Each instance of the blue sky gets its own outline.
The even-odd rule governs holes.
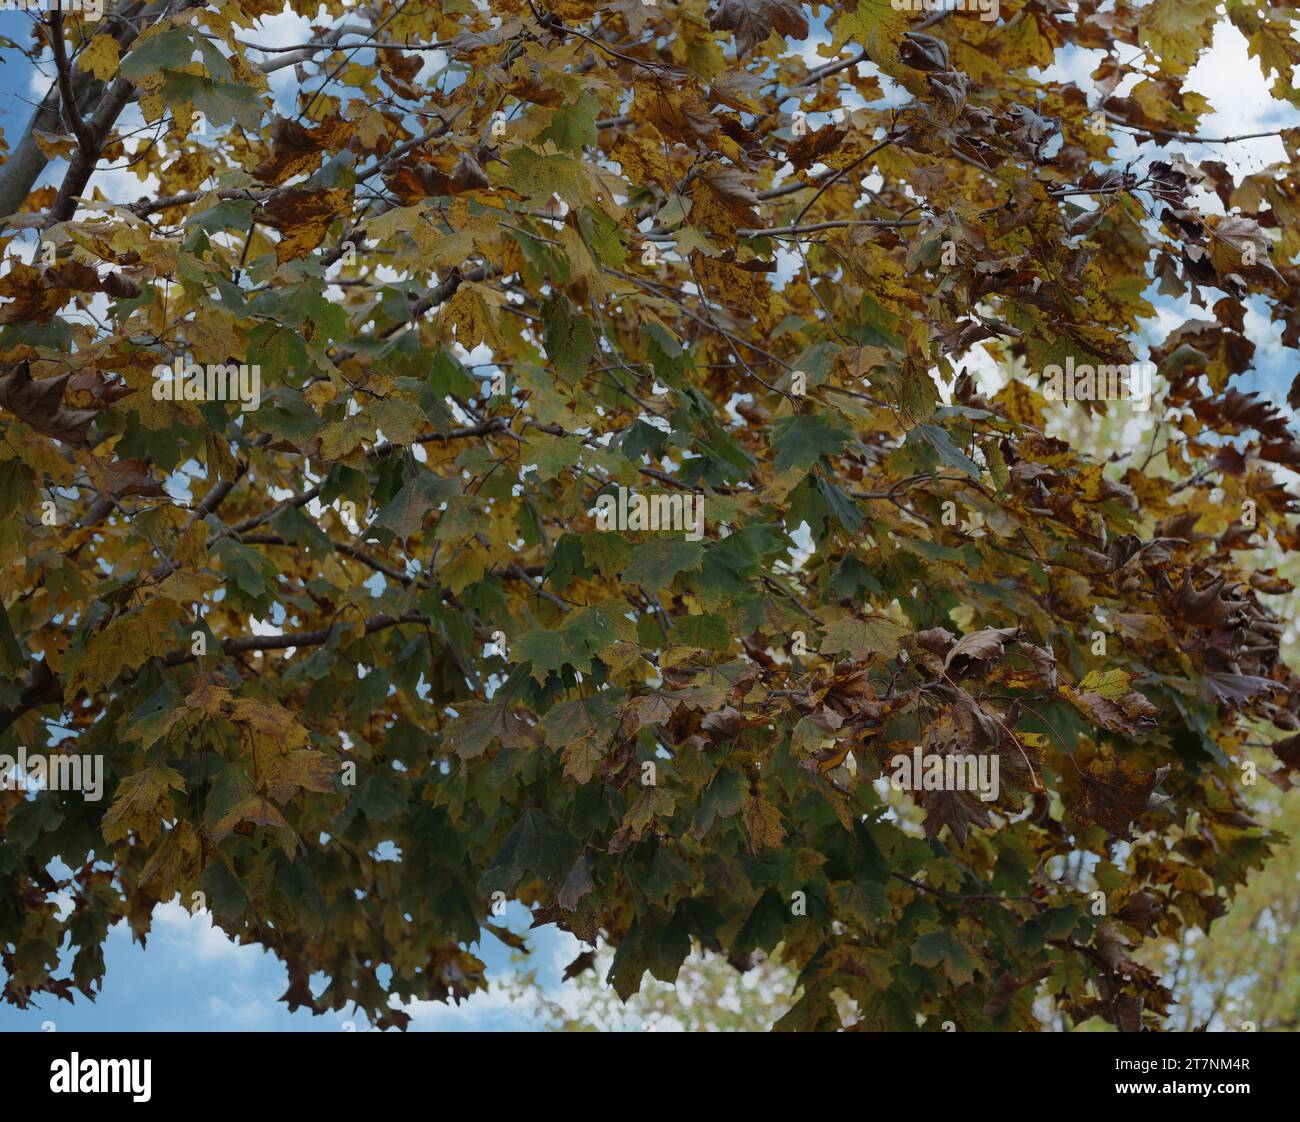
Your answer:
[[[79,998],[75,1005],[45,997],[38,1008],[22,1011],[0,1004],[0,1031],[38,1031],[51,1020],[57,1030],[168,1031],[344,1031],[346,1021],[363,1030],[367,1023],[346,1011],[316,1016],[302,1009],[291,1014],[277,998],[288,986],[286,971],[274,956],[258,948],[233,944],[202,915],[193,917],[176,903],[158,908],[146,948],[134,943],[124,923],[111,929],[105,948],[105,987],[94,1003]],[[425,1002],[410,1007],[412,1031],[489,1031],[530,1028],[530,1010],[517,1008],[501,992],[491,992],[454,1007]],[[0,127],[10,148],[18,142],[40,97],[34,94],[31,65],[16,50],[0,50]],[[540,980],[556,987],[563,967],[578,951],[573,937],[550,927],[527,933]],[[487,963],[489,979],[513,967],[511,951],[488,933],[474,951]],[[31,18],[18,12],[0,12],[0,35],[27,43]],[[510,905],[507,925],[521,934],[527,931],[529,921],[522,906]],[[288,71],[275,84],[279,95],[291,89]],[[54,180],[54,172],[47,171],[44,182]],[[261,41],[282,41],[278,35]],[[285,42],[292,23],[285,26]]]
[[[287,986],[285,970],[271,955],[255,947],[237,947],[211,926],[206,916],[191,916],[176,903],[159,908],[147,949],[133,943],[125,924],[112,929],[105,950],[107,969],[103,992],[94,1004],[81,1000],[74,1005],[46,999],[41,1008],[23,1011],[0,1005],[0,1030],[38,1030],[49,1020],[60,1030],[216,1030],[341,1031],[352,1017],[347,1012],[315,1017],[303,1010],[291,1014],[277,999]],[[1296,111],[1271,99],[1237,32],[1221,30],[1213,52],[1196,70],[1188,84],[1206,94],[1219,112],[1204,127],[1208,134],[1227,135],[1297,124]],[[424,1003],[412,1009],[412,1030],[490,1030],[530,1028],[530,1014],[496,990],[456,1008]],[[1242,381],[1243,388],[1259,388],[1275,399],[1283,398],[1296,370],[1296,354],[1284,349],[1258,303],[1247,320],[1247,330],[1257,345],[1257,373]],[[0,51],[0,125],[11,147],[20,139],[37,97],[29,64],[15,51]],[[550,987],[558,986],[561,968],[576,953],[577,941],[551,927],[529,933],[541,979]],[[1225,158],[1240,171],[1253,172],[1285,156],[1277,140],[1261,140],[1233,147],[1184,148],[1189,159]],[[1162,299],[1148,342],[1159,341],[1167,330],[1188,318],[1211,318],[1209,311]],[[1075,52],[1052,68],[1090,88],[1091,52]],[[476,951],[488,964],[490,977],[510,966],[511,952],[489,934]],[[0,11],[0,35],[27,41],[30,16]],[[305,37],[294,31],[306,21],[285,19],[257,39],[267,43],[287,43]],[[292,92],[292,69],[276,74],[273,84],[282,107]],[[508,923],[518,932],[527,929],[526,912],[513,904]],[[141,184],[128,197],[147,193]],[[815,42],[804,46],[810,56]]]
[[[302,1009],[290,1014],[278,998],[288,985],[285,969],[268,951],[232,943],[203,916],[192,916],[175,903],[157,908],[146,948],[132,943],[129,930],[123,923],[111,929],[105,948],[106,971],[104,989],[94,1004],[79,998],[74,1005],[45,996],[39,1007],[24,1011],[0,1004],[0,1031],[38,1031],[51,1020],[58,1031],[346,1031],[346,1022],[363,1031],[368,1025],[347,1010],[315,1016]],[[406,1008],[413,1018],[409,1031],[480,1031],[532,1029],[529,1009],[517,1007],[503,992],[487,992],[459,1006],[423,1002]],[[562,968],[578,951],[576,940],[552,927],[527,934],[539,980],[550,988],[558,986]],[[489,979],[515,967],[510,950],[488,933],[475,951],[487,964]],[[523,934],[529,925],[524,908],[511,904],[506,920],[512,929]]]

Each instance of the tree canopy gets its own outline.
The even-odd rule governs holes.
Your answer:
[[[1279,786],[1300,766],[1300,692],[1280,652],[1278,559],[1295,550],[1299,443],[1280,404],[1240,386],[1257,364],[1247,311],[1299,347],[1300,129],[1279,132],[1290,161],[1246,175],[1188,155],[1213,107],[1185,81],[1226,17],[1279,97],[1300,107],[1295,3],[1007,0],[989,10],[899,10],[887,0],[513,0],[287,4],[315,25],[287,44],[265,38],[285,0],[125,0],[102,15],[42,13],[22,45],[52,80],[27,132],[2,149],[0,309],[0,752],[102,757],[105,800],[57,789],[0,791],[0,955],[9,1003],[95,993],[112,924],[146,938],[155,906],[176,897],[285,963],[289,1008],[359,1008],[379,1026],[405,1026],[407,999],[459,1000],[488,985],[478,941],[522,942],[500,916],[505,901],[614,954],[607,981],[624,998],[649,975],[670,982],[696,944],[742,969],[777,946],[798,990],[780,1028],[837,1029],[850,1002],[858,1029],[1038,1029],[1034,999],[1048,994],[1065,1023],[1162,1028],[1171,991],[1132,956],[1145,940],[1210,926],[1283,839],[1249,817],[1247,740],[1272,742]],[[997,760],[998,792],[891,787],[891,760],[914,750]],[[1149,403],[1048,393],[1050,368],[1128,370],[1143,361],[1158,371]],[[187,395],[178,374],[190,367],[256,370],[256,394]],[[1110,455],[1086,433],[1106,417],[1141,435]],[[1075,51],[1095,51],[1078,82],[1048,67]],[[1155,304],[1173,296],[1200,311],[1164,325]],[[979,363],[1000,375],[996,394],[972,376]]]

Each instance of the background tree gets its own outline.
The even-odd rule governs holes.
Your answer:
[[[1295,931],[1300,915],[1297,905],[1297,873],[1291,853],[1268,863],[1238,894],[1227,914],[1208,933],[1192,930],[1153,950],[1147,961],[1165,971],[1179,1006],[1169,1025],[1177,1029],[1237,1030],[1249,1025],[1260,1031],[1295,1031],[1300,1025],[1300,938]],[[1267,808],[1252,812],[1269,829],[1297,836],[1297,800],[1272,797]],[[1277,794],[1269,788],[1260,788],[1260,794]]]
[[[639,990],[625,1001],[602,981],[612,965],[612,952],[604,950],[591,955],[590,967],[576,972],[559,991],[539,980],[534,969],[523,969],[497,982],[521,1009],[528,1009],[538,1027],[553,1031],[766,1031],[790,1007],[795,976],[776,959],[756,955],[743,972],[719,955],[695,952],[685,957],[672,984],[645,978]]]
[[[1291,589],[1267,559],[1294,552],[1296,500],[1279,473],[1300,461],[1284,412],[1232,383],[1253,368],[1245,299],[1296,342],[1296,172],[1291,162],[1235,181],[1222,163],[1179,156],[1211,107],[1182,83],[1213,35],[1217,5],[1004,3],[995,22],[969,12],[905,13],[880,0],[802,8],[787,0],[323,5],[331,19],[288,48],[259,41],[256,19],[282,4],[125,3],[98,24],[53,14],[32,28],[56,81],[0,172],[9,270],[0,280],[2,748],[102,754],[113,794],[108,809],[68,792],[0,793],[0,951],[7,1001],[93,993],[112,923],[146,937],[154,905],[177,894],[286,963],[290,1008],[360,1007],[381,1026],[406,1024],[401,1000],[463,998],[486,983],[473,947],[506,899],[614,953],[608,981],[625,998],[650,975],[671,982],[694,944],[741,964],[778,946],[799,990],[782,1028],[889,1028],[1035,1029],[1034,998],[1050,999],[1061,1024],[1162,1027],[1172,994],[1137,956],[1144,941],[1209,927],[1282,839],[1245,813],[1243,747],[1263,729],[1283,784],[1299,762],[1296,681],[1278,652],[1283,626],[1269,599]],[[1150,349],[1162,379],[1155,426],[1140,446],[1109,459],[1046,432],[1051,414],[1106,415],[1131,403],[1049,403],[1034,385],[1050,364],[1127,365],[1159,292],[1205,308]],[[963,791],[890,792],[887,761],[913,748],[998,757],[1002,787],[994,804]],[[703,500],[705,537],[600,526],[596,499],[620,488]],[[258,365],[259,403],[158,399],[156,367],[175,362]],[[1297,100],[1292,8],[1226,5],[1280,98]],[[1088,90],[1041,74],[1070,45],[1104,52]],[[157,188],[143,198],[107,197],[103,169],[128,169]],[[990,398],[962,371],[977,350],[1010,376]],[[1119,132],[1167,145],[1163,159],[1120,160]],[[272,107],[267,76],[295,67],[294,106]]]

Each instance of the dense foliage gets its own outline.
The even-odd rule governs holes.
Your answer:
[[[615,951],[609,980],[621,996],[674,976],[695,943],[742,968],[777,946],[799,989],[781,1028],[835,1029],[849,1001],[860,1029],[1035,1029],[1034,994],[1051,994],[1063,1022],[1161,1028],[1170,991],[1130,956],[1145,939],[1210,925],[1280,841],[1244,813],[1245,740],[1276,740],[1279,784],[1300,761],[1300,693],[1277,648],[1282,625],[1267,599],[1290,588],[1263,559],[1295,550],[1297,501],[1279,473],[1300,464],[1300,445],[1278,406],[1233,384],[1254,364],[1245,303],[1299,345],[1300,180],[1293,162],[1244,177],[1181,156],[1212,106],[1183,86],[1223,10],[1216,2],[1007,0],[997,13],[896,11],[887,0],[801,7],[791,0],[514,0],[288,5],[319,23],[289,50],[260,37],[283,0],[127,2],[100,21],[44,14],[27,45],[55,79],[26,136],[10,140],[0,178],[8,270],[0,279],[0,608],[0,752],[100,754],[108,776],[102,804],[65,790],[0,792],[0,953],[8,1002],[95,992],[108,927],[124,920],[142,941],[160,900],[206,907],[223,930],[284,960],[290,1008],[361,1008],[381,1026],[405,1024],[399,999],[461,999],[487,984],[476,941],[503,937],[502,901]],[[1299,105],[1294,4],[1226,3],[1277,96]],[[902,815],[889,761],[914,749],[997,757],[1000,791],[914,790]],[[1046,400],[1046,368],[1149,359],[1160,369],[1154,401]],[[156,366],[257,365],[258,405],[158,395]],[[1130,416],[1142,439],[1108,460],[1047,432],[1064,411]],[[701,503],[703,534],[601,521],[604,494],[617,514],[655,496]],[[1174,294],[1205,309],[1143,349],[1157,299]],[[1086,87],[1042,75],[1071,46],[1102,52]],[[1004,388],[984,396],[965,368],[977,352],[998,365]],[[1158,142],[1159,158],[1120,159],[1122,134]],[[268,84],[292,66],[299,88],[276,113]]]

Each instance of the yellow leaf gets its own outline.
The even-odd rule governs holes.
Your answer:
[[[1028,425],[1040,430],[1045,426],[1045,418],[1043,407],[1047,401],[1031,387],[1018,378],[1014,378],[994,396],[993,400],[1001,405],[1009,418],[1018,423]]]
[[[779,846],[784,838],[785,834],[779,809],[773,804],[765,800],[759,795],[747,792],[744,799],[743,817],[749,836],[751,849],[755,854],[765,848]]]
[[[188,821],[181,819],[169,832],[140,873],[140,887],[148,886],[150,893],[160,899],[169,899],[178,888],[190,881],[198,874],[201,857],[201,849],[198,835]]]
[[[278,231],[281,236],[276,246],[277,263],[281,264],[305,256],[321,244],[332,222],[346,211],[350,202],[350,192],[343,188],[327,189],[301,189],[281,190],[254,211],[257,220]]]
[[[482,342],[497,350],[502,346],[502,341],[492,314],[491,308],[499,302],[499,296],[492,290],[475,283],[461,284],[454,296],[443,307],[443,318],[455,328],[456,342],[469,351]]]
[[[65,690],[65,700],[70,704],[81,690],[91,693],[114,680],[124,671],[138,669],[147,659],[164,657],[176,647],[171,634],[173,623],[182,616],[183,610],[177,602],[158,596],[142,608],[117,617],[105,628],[96,632],[87,640],[79,663],[68,678]]]
[[[111,842],[125,841],[130,832],[134,832],[145,845],[150,844],[158,834],[163,820],[170,820],[175,812],[170,790],[185,791],[185,781],[179,772],[164,766],[154,766],[137,773],[124,777],[119,784],[114,801],[103,819],[102,828],[105,839]]]
[[[190,345],[192,359],[197,363],[223,365],[233,358],[241,356],[245,353],[245,345],[233,318],[229,313],[212,306],[204,306],[197,311],[192,321],[186,325],[186,335]]]
[[[118,43],[113,36],[106,34],[97,34],[90,41],[80,54],[78,59],[80,68],[92,74],[101,81],[107,81],[116,76],[120,59]]]
[[[1116,700],[1126,695],[1129,691],[1130,675],[1125,670],[1116,669],[1103,672],[1094,670],[1088,673],[1079,684],[1078,691],[1095,693],[1109,700]]]
[[[307,742],[307,733],[299,724],[291,711],[279,705],[241,697],[232,705],[230,717],[232,721],[247,728],[252,734],[278,746],[280,751],[285,752],[305,746]]]

